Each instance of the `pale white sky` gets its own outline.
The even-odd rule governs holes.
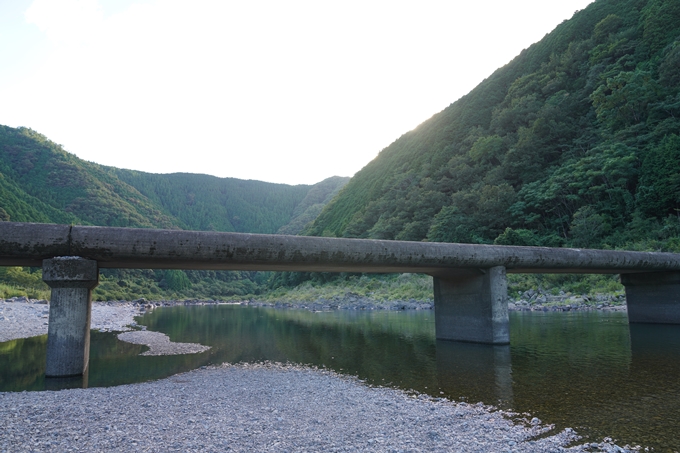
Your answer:
[[[351,176],[396,139],[464,95],[484,79],[593,0],[357,0],[328,1],[320,0],[0,0],[0,125],[32,127],[80,158],[102,164],[156,173],[189,172],[293,184],[314,183],[333,175]]]

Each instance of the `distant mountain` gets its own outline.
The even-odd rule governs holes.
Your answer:
[[[82,160],[66,152],[58,145],[31,129],[0,126],[0,220],[11,221],[69,223],[109,226],[172,228],[263,233],[274,233],[292,223],[291,231],[297,232],[313,219],[308,210],[315,199],[317,204],[326,202],[349,178],[330,178],[315,185],[288,185],[193,174],[152,174],[103,166]]]
[[[504,244],[672,249],[680,250],[680,3],[676,0],[597,0],[479,84],[474,90],[394,142],[352,178],[305,232],[310,235]]]
[[[302,201],[294,208],[292,220],[287,224],[279,228],[277,233],[280,234],[298,235],[318,216],[323,209],[351,178],[341,177],[331,177],[311,187]]]
[[[111,172],[123,182],[133,187],[157,206],[177,220],[179,226],[184,229],[260,233],[274,233],[290,224],[304,221],[304,225],[293,232],[298,232],[314,218],[297,218],[305,212],[310,194],[321,193],[324,201],[331,194],[336,192],[350,179],[337,177],[329,178],[315,185],[288,185],[230,178],[218,178],[213,176],[181,173],[171,174],[153,174],[135,171],[110,168]]]

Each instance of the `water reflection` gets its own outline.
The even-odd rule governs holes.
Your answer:
[[[82,376],[60,377],[45,377],[44,386],[45,390],[50,390],[54,391],[63,389],[88,388],[89,370],[88,366]]]
[[[445,393],[460,399],[473,402],[490,400],[497,406],[503,408],[511,408],[513,404],[513,389],[510,345],[499,346],[436,340],[436,363],[439,386]]]
[[[528,412],[560,428],[572,427],[594,440],[610,435],[622,443],[637,443],[663,451],[679,451],[680,427],[680,326],[628,325],[625,313],[510,313],[511,346],[493,346],[435,340],[433,312],[372,312],[340,311],[324,313],[229,306],[164,308],[145,315],[139,322],[154,330],[168,334],[173,341],[199,343],[211,346],[212,350],[199,354],[153,357],[139,356],[146,347],[117,341],[115,334],[92,332],[90,365],[86,382],[67,385],[109,386],[156,379],[209,364],[248,362],[266,360],[314,365],[357,376],[371,384],[390,385],[474,403],[478,401],[519,412]],[[59,386],[44,379],[46,336],[0,343],[0,391],[43,390]]]

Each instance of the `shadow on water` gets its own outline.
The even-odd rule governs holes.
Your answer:
[[[66,386],[106,386],[153,380],[209,364],[252,362],[266,360],[318,366],[353,375],[373,385],[388,385],[474,403],[479,401],[521,413],[526,412],[558,427],[573,427],[593,441],[609,435],[621,444],[637,443],[670,453],[680,448],[680,326],[628,325],[625,313],[511,313],[511,346],[492,346],[434,340],[434,312],[372,312],[340,311],[317,313],[301,310],[282,310],[223,305],[215,306],[163,308],[147,314],[138,321],[152,330],[168,334],[173,341],[200,343],[213,347],[208,352],[191,355],[152,357],[138,356],[147,348],[118,341],[115,334],[92,332],[90,365],[85,381],[70,381]],[[51,389],[61,385],[44,381],[46,336],[0,343],[0,391],[10,391]]]

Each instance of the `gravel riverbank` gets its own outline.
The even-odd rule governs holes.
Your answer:
[[[138,331],[128,331],[117,335],[118,339],[129,343],[138,344],[149,346],[149,350],[139,355],[148,356],[190,354],[200,353],[210,349],[210,347],[192,343],[184,343],[172,342],[167,335],[160,332],[156,332],[144,330]]]
[[[521,422],[509,420],[508,415],[481,405],[471,405],[409,394],[400,390],[370,387],[353,378],[326,371],[290,365],[255,364],[251,365],[226,365],[201,369],[154,382],[107,388],[76,389],[51,392],[0,393],[0,452],[96,451],[195,452],[246,452],[259,451],[294,452],[339,451],[388,452],[539,452],[624,451],[610,444],[588,444],[566,448],[568,444],[579,439],[571,429],[556,433],[536,419]]]
[[[269,364],[225,365],[196,370],[154,382],[113,387],[38,392],[0,393],[0,452],[95,451],[173,451],[196,452],[251,451],[314,451],[423,452],[428,451],[467,452],[577,452],[594,451],[617,452],[631,451],[606,442],[579,445],[577,433],[570,429],[559,432],[524,413],[523,421],[489,407],[453,402],[393,389],[369,387],[356,379],[327,371],[298,366]],[[128,341],[149,344],[155,342],[160,351],[169,344],[180,345],[184,353],[200,352],[202,346],[168,342],[165,336],[156,332],[129,331],[135,317],[157,305],[145,301],[93,303],[92,328],[127,331]],[[48,306],[40,301],[0,301],[0,342],[47,333]],[[162,305],[216,303],[212,301],[173,301]]]

